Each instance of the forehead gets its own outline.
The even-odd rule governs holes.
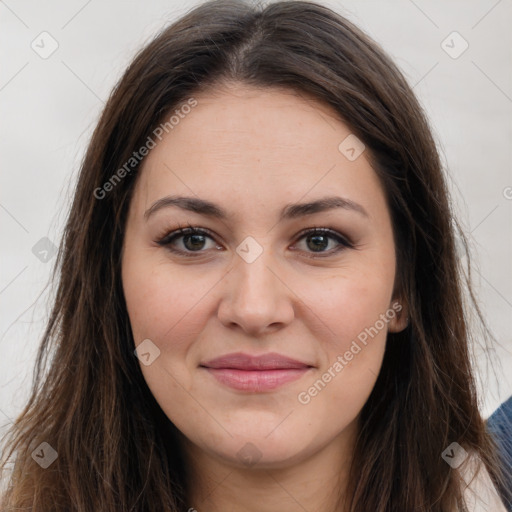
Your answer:
[[[340,152],[340,144],[351,135],[351,130],[340,118],[334,109],[307,95],[288,89],[264,88],[238,85],[193,95],[196,104],[193,108],[184,110],[178,120],[150,152],[143,163],[140,187],[145,193],[145,205],[167,194],[178,193],[209,198],[219,203],[219,198],[234,201],[233,193],[248,200],[246,204],[241,200],[240,208],[267,205],[265,199],[278,206],[284,201],[293,202],[308,195],[317,196],[332,192],[353,196],[354,200],[380,192],[380,184],[364,152],[352,162]]]
[[[205,143],[214,142],[216,146],[237,142],[243,144],[236,149],[240,152],[258,149],[262,152],[280,148],[284,154],[288,150],[299,151],[313,146],[303,144],[307,140],[317,143],[325,139],[326,133],[342,129],[350,133],[335,110],[309,95],[291,89],[271,87],[267,88],[259,88],[239,84],[225,86],[193,96],[198,105],[172,131],[186,137],[196,130],[200,133]]]

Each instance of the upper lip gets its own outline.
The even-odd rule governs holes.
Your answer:
[[[200,364],[200,366],[216,369],[260,370],[295,369],[302,369],[311,367],[311,365],[288,357],[277,353],[267,353],[262,355],[254,356],[242,353],[232,353],[212,359]]]

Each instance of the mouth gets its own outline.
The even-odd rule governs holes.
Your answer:
[[[200,364],[200,367],[205,369],[220,383],[234,389],[249,392],[259,392],[273,390],[289,382],[299,379],[307,373],[313,366],[307,363],[300,361],[275,353],[269,353],[258,356],[253,356],[241,353],[233,353]]]

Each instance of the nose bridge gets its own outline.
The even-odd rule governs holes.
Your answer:
[[[270,295],[276,278],[274,274],[270,269],[276,266],[273,262],[274,258],[271,249],[267,247],[261,249],[261,254],[254,256],[253,251],[255,249],[249,245],[248,260],[241,256],[235,267],[234,279],[238,280],[239,291],[250,294],[259,293]],[[239,254],[243,251],[247,249],[247,245],[244,249],[241,243],[238,250]]]
[[[279,272],[277,263],[272,250],[253,239],[242,242],[237,249],[237,260],[228,277],[226,294],[222,297],[222,303],[219,309],[219,317],[224,324],[237,324],[245,330],[254,332],[268,328],[271,324],[287,324],[293,317],[293,306],[287,288],[278,276]]]
[[[235,295],[239,304],[253,310],[262,310],[271,307],[271,303],[276,300],[275,293],[279,293],[276,284],[276,277],[270,269],[276,266],[273,262],[274,258],[270,248],[261,246],[261,250],[255,247],[253,242],[249,241],[241,244],[237,250],[240,259],[235,266],[234,272],[232,278],[234,282],[235,290]],[[249,252],[243,253],[248,247]]]

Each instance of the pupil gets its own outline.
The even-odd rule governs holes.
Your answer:
[[[314,242],[316,245],[319,239],[323,239],[323,243],[321,243],[315,247],[322,249],[326,249],[325,248],[328,244],[327,237],[326,239],[325,235],[314,235],[310,237],[310,240],[316,241]]]
[[[193,234],[191,235],[186,235],[184,238],[184,242],[186,247],[191,250],[196,249],[200,249],[202,244],[204,243],[204,236],[202,235]],[[192,245],[193,243],[193,247],[188,247],[186,242],[191,239],[193,240]],[[197,245],[194,244],[199,244]]]

